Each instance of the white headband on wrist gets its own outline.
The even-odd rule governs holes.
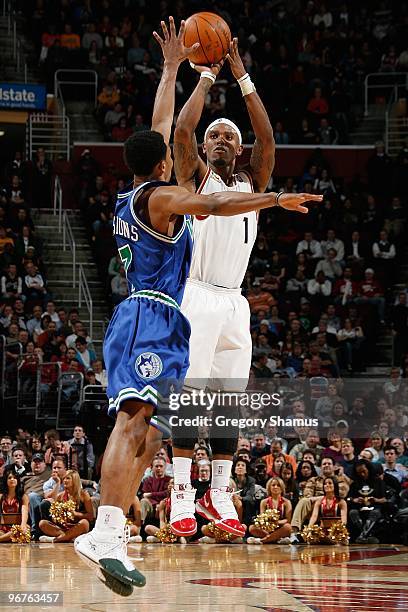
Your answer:
[[[229,126],[233,131],[235,131],[238,137],[239,141],[239,145],[242,145],[242,136],[240,131],[237,125],[232,121],[226,118],[219,118],[212,122],[207,128],[204,135],[204,142],[209,132],[209,131],[219,124],[225,124]]]

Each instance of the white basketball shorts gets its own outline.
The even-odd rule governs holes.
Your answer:
[[[250,311],[248,302],[239,289],[224,289],[195,280],[188,279],[181,307],[182,312],[189,321],[191,326],[190,347],[190,364],[186,378],[186,385],[195,388],[204,388],[208,386],[214,390],[237,391],[245,391],[248,381],[252,355],[252,341],[250,331]]]

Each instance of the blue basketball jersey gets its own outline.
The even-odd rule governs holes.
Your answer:
[[[177,233],[172,237],[161,234],[150,227],[139,217],[137,209],[137,200],[144,191],[153,187],[168,185],[169,183],[158,181],[150,181],[142,184],[128,193],[118,195],[113,222],[113,231],[128,281],[130,294],[142,291],[156,291],[168,296],[180,305],[182,300],[191,262],[192,250],[192,223],[189,215],[183,216],[180,227],[176,227]]]

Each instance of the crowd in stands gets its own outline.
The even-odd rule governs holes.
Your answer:
[[[52,91],[54,72],[60,68],[89,68],[96,71],[99,78],[98,117],[108,140],[122,142],[134,131],[149,126],[162,59],[160,51],[152,36],[152,30],[160,30],[160,21],[172,14],[178,21],[197,11],[209,10],[219,14],[228,22],[234,35],[238,35],[243,61],[267,107],[275,128],[275,137],[278,144],[343,144],[349,142],[349,134],[362,110],[364,78],[368,73],[405,70],[408,66],[406,5],[389,0],[355,3],[336,1],[299,0],[293,3],[245,2],[238,0],[207,0],[146,2],[142,0],[134,2],[106,0],[102,2],[54,0],[50,1],[34,0],[21,6],[27,21],[27,34],[34,39],[39,63],[43,68]],[[217,85],[209,93],[201,127],[219,116],[226,116],[238,122],[245,135],[244,141],[252,135],[250,125],[242,108],[240,92],[228,69],[223,69]],[[181,105],[191,90],[194,78],[189,67],[181,70],[177,88],[177,107]]]
[[[239,437],[229,488],[241,522],[248,527],[245,539],[248,544],[270,543],[303,544],[302,527],[317,523],[329,499],[340,510],[336,516],[348,527],[351,540],[360,543],[408,543],[408,421],[405,414],[404,425],[395,425],[385,434],[379,432],[380,425],[357,443],[339,434],[336,428],[329,429],[324,440],[314,428],[298,427],[290,434],[270,426],[267,435],[258,431],[250,438]],[[13,436],[5,434],[0,437],[0,502],[4,519],[0,532],[0,541],[10,541],[11,524],[30,525],[33,539],[45,542],[71,542],[76,536],[89,530],[95,518],[100,498],[99,476],[102,456],[96,461],[92,443],[81,425],[75,425],[71,439],[62,441],[57,430],[47,430],[43,436],[20,427]],[[130,542],[161,542],[158,532],[168,525],[172,484],[171,440],[167,440],[146,470],[140,487],[129,509]],[[195,446],[191,476],[198,500],[204,495],[211,483],[211,450],[207,440],[200,439]],[[50,510],[52,501],[75,501],[74,519],[65,528],[58,524]],[[256,523],[256,516],[268,509],[277,509],[280,513],[279,527],[270,534]],[[205,543],[214,543],[215,537],[207,520],[198,516],[199,531],[193,539]],[[233,538],[229,540],[242,543],[242,539]]]

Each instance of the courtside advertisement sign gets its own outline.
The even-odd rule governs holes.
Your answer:
[[[46,108],[46,88],[42,85],[25,84],[5,83],[0,83],[0,108],[5,108],[17,110],[42,110]]]

